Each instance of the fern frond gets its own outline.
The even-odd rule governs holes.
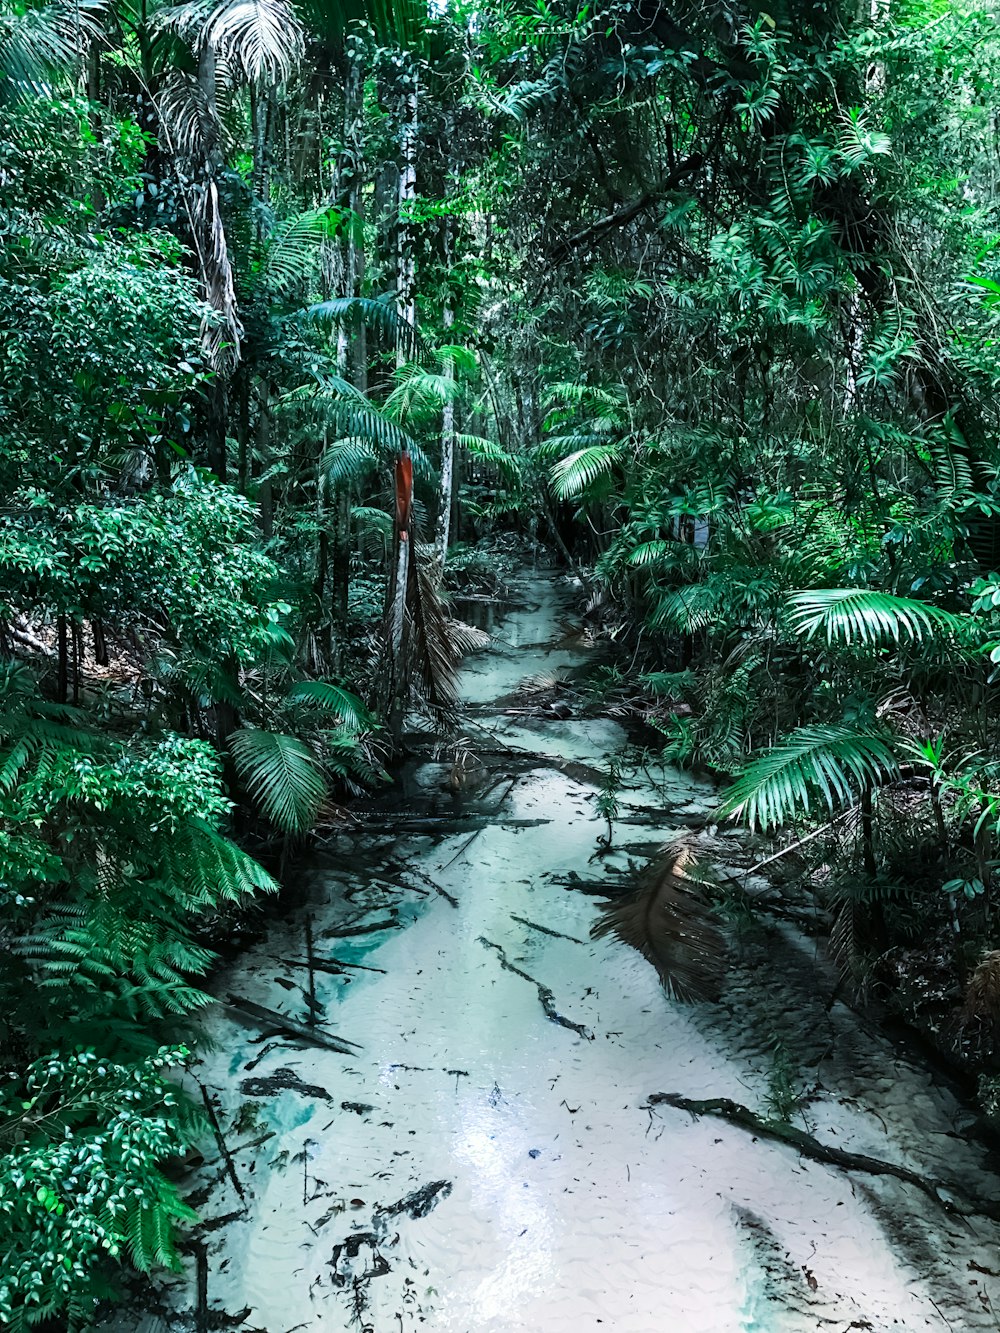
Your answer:
[[[170,845],[174,867],[186,877],[180,881],[203,907],[210,908],[222,898],[236,902],[260,892],[274,893],[280,885],[256,861],[229,839],[219,833],[203,820],[193,818],[177,832]]]

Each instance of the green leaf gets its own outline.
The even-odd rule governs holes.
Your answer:
[[[376,729],[377,723],[360,698],[343,687],[321,680],[307,680],[295,683],[288,692],[289,700],[310,703],[340,719],[348,727],[359,732]]]
[[[871,589],[856,588],[808,590],[791,594],[788,600],[794,632],[808,640],[819,634],[830,644],[878,646],[890,641],[898,645],[903,641],[918,642],[939,635],[957,634],[964,626],[964,619],[924,602]]]
[[[898,776],[898,762],[887,737],[872,730],[860,730],[843,725],[806,725],[795,730],[787,738],[750,762],[729,788],[719,810],[720,815],[740,819],[751,828],[764,831],[785,824],[797,815],[810,813],[818,803],[830,814],[839,807],[852,805],[861,789],[884,784]]]
[[[266,817],[283,832],[297,834],[306,832],[314,823],[327,792],[327,786],[320,761],[304,742],[293,736],[260,730],[244,729],[234,733],[230,740],[230,748],[237,771]]]

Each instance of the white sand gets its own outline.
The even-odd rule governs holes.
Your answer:
[[[340,893],[353,880],[347,839],[318,871],[312,904],[318,952],[385,970],[316,979],[330,1029],[364,1046],[355,1060],[281,1043],[248,1075],[256,1035],[217,1010],[208,1023],[217,1045],[199,1074],[220,1097],[231,1145],[257,1137],[230,1127],[244,1101],[240,1081],[286,1069],[327,1091],[329,1102],[288,1089],[261,1101],[261,1115],[277,1136],[235,1159],[251,1206],[246,1217],[210,1233],[210,1302],[216,1311],[249,1311],[243,1330],[336,1330],[562,1333],[797,1333],[819,1329],[996,1329],[979,1293],[997,1298],[997,1282],[965,1267],[969,1259],[995,1268],[995,1227],[950,1219],[921,1194],[900,1182],[846,1176],[710,1118],[642,1109],[648,1093],[667,1089],[692,1097],[728,1096],[762,1109],[775,1003],[787,1012],[790,1047],[834,1041],[835,1050],[808,1074],[824,1086],[807,1111],[819,1137],[990,1189],[976,1150],[949,1136],[959,1112],[948,1095],[837,1006],[829,1020],[809,997],[811,961],[796,938],[776,943],[788,956],[739,970],[728,1009],[685,1008],[666,1000],[647,964],[617,942],[588,942],[595,899],[560,883],[568,872],[596,878],[593,789],[543,767],[520,778],[496,818],[544,818],[544,826],[487,828],[453,861],[469,837],[401,839],[396,855],[446,887],[460,903],[373,887],[345,908]],[[274,980],[303,977],[277,960],[303,957],[301,912],[219,978],[218,988],[303,1017],[302,996]],[[349,939],[322,938],[324,928],[382,902],[406,904],[407,927]],[[624,740],[610,723],[560,727],[557,755],[591,760]],[[501,946],[510,962],[551,988],[560,1013],[594,1032],[592,1041],[546,1019],[534,984],[508,971],[481,938]],[[193,1273],[158,1289],[167,1328],[192,1330]],[[551,586],[539,611],[508,621],[510,638],[534,644],[552,633],[560,600]],[[438,1180],[451,1183],[425,1217],[378,1217],[377,1211]],[[221,1178],[201,1212],[208,1220],[240,1207],[231,1183]],[[504,733],[520,749],[542,749],[537,732],[513,722]],[[545,653],[522,651],[519,676],[546,669]],[[353,1233],[370,1233],[353,1260],[333,1252]],[[552,937],[512,920],[512,913],[588,943]],[[488,662],[475,665],[478,699],[490,698]],[[679,803],[705,794],[681,776],[675,783]],[[493,682],[494,697],[511,687],[509,657]],[[649,790],[628,793],[637,807],[654,803]],[[373,1106],[370,1113],[341,1109],[344,1101]],[[684,818],[664,816],[663,836]],[[218,1178],[214,1160],[197,1179]],[[786,963],[803,974],[784,983]]]

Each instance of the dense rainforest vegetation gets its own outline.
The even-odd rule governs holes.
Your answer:
[[[386,782],[412,707],[429,714],[448,748],[458,660],[478,639],[448,612],[448,588],[494,594],[532,541],[583,580],[587,631],[607,648],[588,705],[630,715],[651,755],[719,775],[724,815],[801,848],[848,989],[906,1015],[979,1074],[984,1107],[996,1099],[991,1060],[1000,1010],[997,863],[1000,852],[1000,450],[1000,253],[995,198],[1000,165],[1000,36],[994,11],[974,0],[798,0],[669,6],[658,0],[513,0],[361,9],[323,0],[0,0],[0,1050],[0,1323],[84,1327],[121,1266],[171,1264],[187,1216],[168,1169],[205,1128],[170,1076],[185,1060],[217,944],[253,898],[277,892],[285,852],[359,789]]]

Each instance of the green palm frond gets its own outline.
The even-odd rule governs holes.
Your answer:
[[[261,277],[268,290],[280,293],[287,292],[312,274],[319,259],[321,242],[335,232],[339,217],[336,210],[326,207],[307,210],[279,223],[266,241],[261,269]]]
[[[400,422],[411,416],[418,419],[434,416],[446,405],[460,400],[464,395],[463,386],[452,376],[433,372],[415,363],[410,363],[397,372],[397,384],[386,400],[384,408],[387,415]]]
[[[807,639],[820,635],[830,644],[879,646],[887,642],[919,642],[937,635],[958,633],[964,625],[962,618],[924,602],[871,589],[869,588],[808,590],[791,594],[787,602],[792,609],[792,625],[797,634]]]
[[[392,515],[384,510],[369,506],[353,506],[351,510],[351,516],[359,530],[375,533],[387,538],[392,536],[394,523]]]
[[[0,6],[0,104],[19,101],[51,92],[53,83],[80,57],[89,42],[99,36],[101,19],[106,7],[103,0],[83,0],[83,4],[70,0],[55,0],[43,6],[13,4],[5,0]]]
[[[460,344],[446,344],[434,348],[434,354],[442,367],[450,366],[454,370],[469,378],[475,376],[479,369],[479,360],[475,350]]]
[[[308,680],[298,682],[291,687],[287,696],[290,701],[309,703],[339,719],[345,726],[356,732],[372,731],[376,726],[376,721],[360,698],[341,686],[322,680]]]
[[[308,409],[320,420],[333,426],[343,437],[355,437],[393,457],[405,448],[415,455],[420,447],[414,439],[385,408],[373,402],[357,389],[338,376],[325,374],[319,382],[303,386],[283,396],[278,409],[284,412]]]
[[[600,407],[613,410],[621,408],[627,400],[625,390],[619,386],[607,389],[592,385],[570,381],[554,383],[548,387],[544,400],[544,406],[547,411],[558,406],[571,405],[577,407]]]
[[[574,451],[593,446],[605,446],[613,442],[606,431],[589,428],[589,422],[586,428],[582,426],[568,433],[548,437],[539,442],[532,452],[535,457],[541,464],[557,460],[568,451]]]
[[[305,317],[322,324],[343,324],[348,326],[360,322],[385,334],[408,354],[415,352],[419,348],[420,339],[416,329],[396,308],[392,294],[378,298],[356,297],[336,298],[313,305],[306,310]]]
[[[341,376],[324,369],[313,381],[297,387],[284,394],[275,406],[280,411],[306,403],[318,402],[336,404],[342,401],[368,404],[369,401],[365,394],[352,383]]]
[[[485,463],[491,464],[509,477],[516,478],[522,474],[524,462],[523,457],[508,452],[499,442],[481,436],[468,434],[459,434],[456,438],[460,446],[466,450],[469,455]]]
[[[554,494],[561,500],[569,499],[580,495],[600,479],[609,477],[623,458],[624,447],[620,442],[587,445],[559,461],[550,469],[550,481]]]
[[[230,748],[238,774],[268,820],[283,832],[297,834],[305,833],[314,823],[327,792],[327,786],[320,761],[304,742],[297,738],[279,733],[243,728],[230,737]]]
[[[662,565],[668,562],[672,563],[677,543],[662,539],[656,539],[641,543],[633,548],[629,555],[626,562],[629,566],[643,568],[653,565]]]
[[[804,725],[747,765],[729,789],[719,810],[720,816],[737,817],[753,829],[766,830],[777,827],[821,804],[829,812],[853,803],[860,790],[890,781],[898,775],[898,763],[889,739],[882,733],[845,725]]]
[[[342,483],[356,481],[366,476],[375,469],[379,461],[378,455],[370,442],[366,439],[354,437],[334,441],[324,452],[320,461],[320,468],[328,483],[334,487]]]
[[[212,47],[220,59],[239,69],[253,83],[279,83],[291,74],[304,54],[304,39],[302,27],[294,8],[285,0],[199,0],[187,0],[160,13],[160,23],[190,42],[196,51],[206,47]]]
[[[669,627],[684,633],[693,633],[707,628],[716,622],[719,606],[718,590],[710,584],[691,584],[681,588],[667,591],[659,597],[650,614],[651,623],[656,626]]]

